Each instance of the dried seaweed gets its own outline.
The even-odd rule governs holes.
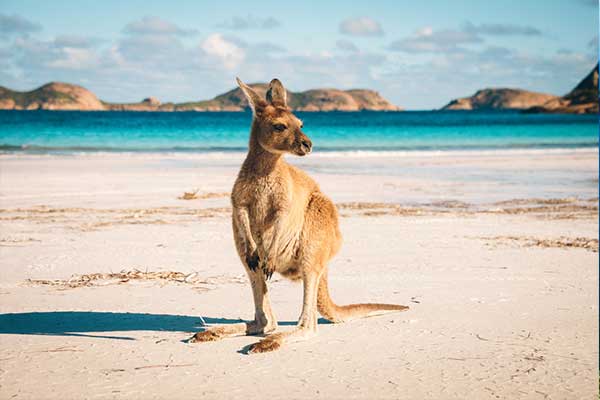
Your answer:
[[[29,243],[40,242],[41,242],[41,240],[28,237],[29,238],[0,238],[0,246],[13,247],[20,247],[24,246]]]
[[[199,190],[200,189],[195,189],[190,192],[184,192],[184,194],[183,195],[178,197],[178,199],[185,200],[204,199],[217,198],[228,197],[230,193],[224,192],[209,192],[201,194],[198,194]]]
[[[465,217],[488,214],[517,216],[522,215],[545,219],[579,219],[598,218],[598,205],[590,199],[567,198],[561,199],[534,199],[518,199],[484,205],[472,205],[455,200],[449,200],[417,205],[410,205],[395,203],[367,202],[346,202],[337,204],[341,217],[368,217],[391,216],[416,217],[431,216]],[[195,222],[200,218],[216,218],[231,217],[231,207],[175,207],[171,206],[148,208],[110,208],[106,209],[88,208],[52,208],[44,205],[28,208],[0,209],[0,221],[27,221],[39,224],[61,225],[68,228],[87,232],[125,225],[169,225]],[[185,193],[182,197],[202,199],[225,197],[229,193],[200,193],[196,191]],[[20,245],[15,243],[4,243],[0,242],[0,246]]]
[[[222,276],[216,277],[202,278],[195,272],[186,274],[182,272],[174,271],[141,271],[137,269],[133,269],[128,271],[123,271],[116,273],[97,273],[77,275],[77,274],[66,280],[60,279],[28,279],[26,283],[34,285],[43,285],[72,288],[95,286],[104,286],[116,284],[121,284],[136,280],[141,281],[159,281],[165,283],[177,283],[195,285],[205,285],[214,286],[220,283],[244,283],[246,278],[238,277],[226,277]],[[203,286],[204,290],[211,288]]]
[[[198,195],[197,194],[199,190],[200,189],[195,189],[190,192],[183,192],[185,193],[181,196],[177,198],[179,199],[184,200],[189,200],[198,199]]]
[[[494,236],[492,237],[479,237],[479,239],[483,239],[489,241],[504,243],[506,244],[513,243],[526,247],[560,248],[582,248],[594,252],[598,252],[599,247],[599,243],[598,239],[581,237],[577,237],[571,238],[562,236],[554,239],[529,237],[525,236]]]

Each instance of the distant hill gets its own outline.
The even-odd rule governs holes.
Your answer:
[[[55,82],[51,82],[36,89],[28,92],[20,92],[11,90],[0,86],[0,109],[9,109],[32,110],[42,109],[47,110],[104,110],[104,105],[93,93],[80,86],[70,84]]]
[[[540,105],[559,97],[553,95],[528,91],[519,89],[503,88],[487,88],[476,92],[473,96],[456,99],[449,102],[442,110],[493,110],[516,109],[526,109]]]
[[[369,90],[362,90],[314,89],[302,92],[295,92],[287,91],[288,104],[293,110],[300,111],[359,111],[363,110],[382,111],[396,111],[401,109],[392,104],[378,94],[377,92]],[[246,109],[248,105],[247,101],[240,88],[235,88],[208,101],[202,102],[196,104],[192,103],[177,105],[175,107],[196,107],[214,109],[222,109],[226,111],[238,111]],[[269,84],[261,83],[249,85],[262,96],[264,97]]]
[[[540,106],[529,108],[526,112],[573,113],[579,114],[586,113],[599,113],[598,96],[598,63],[593,70],[570,92],[564,96],[549,101]]]
[[[64,83],[53,82],[28,92],[20,92],[0,87],[0,109],[35,110],[39,109],[52,110],[99,110],[122,111],[243,111],[249,107],[245,97],[239,88],[233,89],[210,100],[180,103],[161,103],[158,99],[150,97],[138,103],[113,103],[101,101],[90,91],[80,86]],[[359,111],[363,110],[382,111],[397,111],[401,109],[392,104],[374,91],[357,89],[351,90],[325,89],[315,89],[302,92],[288,92],[288,103],[292,109],[302,111]],[[267,84],[259,83],[251,86],[263,95],[267,89]]]

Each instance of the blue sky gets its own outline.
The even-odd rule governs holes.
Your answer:
[[[598,44],[598,3],[592,0],[500,1],[382,1],[360,2],[336,1],[263,2],[143,1],[56,1],[0,0],[0,85],[26,91],[54,79],[84,85],[106,101],[136,101],[149,96],[157,96],[162,102],[206,99],[233,88],[235,75],[248,82],[267,81],[276,76],[290,89],[296,91],[318,87],[365,88],[375,89],[396,104],[409,109],[439,108],[453,98],[465,96],[485,87],[515,87],[563,95],[582,79],[597,62]]]

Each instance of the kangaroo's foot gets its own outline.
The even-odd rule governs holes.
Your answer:
[[[248,350],[248,353],[262,353],[274,351],[280,348],[282,344],[283,340],[277,334],[273,334],[266,337],[260,341],[256,343],[252,344]]]
[[[280,348],[285,343],[291,343],[306,340],[316,335],[316,329],[304,327],[299,327],[294,330],[287,332],[280,332],[268,335],[260,341],[250,346],[247,353],[262,353],[274,351]]]
[[[277,322],[268,322],[265,320],[254,320],[254,321],[239,323],[228,325],[221,325],[208,328],[193,335],[188,341],[190,343],[194,343],[216,341],[229,337],[252,335],[274,332],[277,328]]]
[[[206,329],[208,330],[198,332],[191,337],[188,341],[188,343],[194,343],[203,342],[216,341],[221,339],[222,338],[222,334],[215,329]]]

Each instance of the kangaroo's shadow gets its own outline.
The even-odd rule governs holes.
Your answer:
[[[233,319],[180,315],[106,312],[53,311],[55,312],[40,312],[0,314],[0,334],[72,336],[128,340],[136,340],[132,337],[97,334],[104,332],[148,331],[167,332],[180,332],[185,333],[196,332],[214,324],[230,324],[243,322],[239,319]],[[279,325],[286,326],[295,325],[296,321],[278,321]],[[318,323],[327,323],[328,321],[320,319]],[[203,321],[207,324],[203,326]]]
[[[0,334],[43,335],[66,336],[78,336],[100,338],[128,340],[136,340],[131,337],[121,336],[89,334],[90,333],[137,331],[195,332],[206,328],[202,321],[209,325],[216,324],[229,324],[243,322],[238,319],[233,319],[180,315],[129,313],[61,311],[53,312],[40,312],[0,314]],[[294,321],[281,321],[279,325],[296,325]]]

